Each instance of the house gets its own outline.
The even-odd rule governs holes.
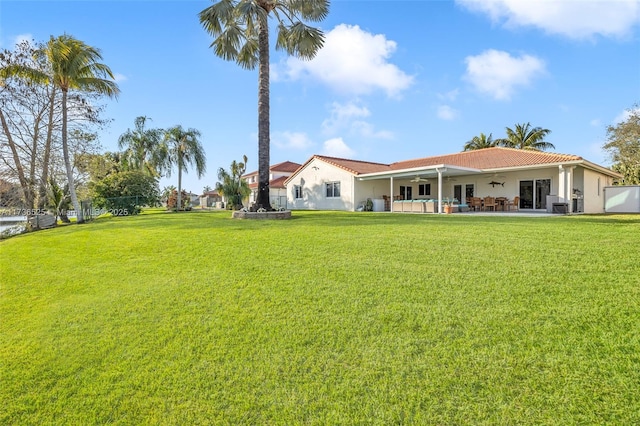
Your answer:
[[[285,183],[286,179],[294,173],[301,165],[297,163],[289,161],[285,161],[271,166],[269,170],[269,183],[270,203],[275,208],[287,206],[287,196]],[[248,182],[251,192],[248,201],[250,205],[256,202],[258,189],[258,170],[241,176]]]
[[[386,164],[314,155],[285,181],[288,207],[292,209],[307,209],[356,211],[370,198],[373,202],[373,211],[393,210],[393,200],[432,200],[434,212],[442,212],[444,203],[447,199],[465,200],[471,197],[506,197],[512,200],[519,196],[518,205],[519,210],[535,212],[551,212],[554,206],[568,212],[604,213],[604,187],[623,177],[614,171],[586,160],[578,156],[529,150],[496,147],[484,149],[415,159]]]
[[[212,207],[217,208],[222,208],[223,206],[222,202],[223,202],[222,196],[216,191],[206,191],[199,197],[200,201],[200,208],[210,208]]]

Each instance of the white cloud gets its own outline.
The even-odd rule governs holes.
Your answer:
[[[32,44],[33,40],[33,38],[32,34],[28,33],[24,34],[21,34],[15,37],[14,38],[14,46],[16,46],[22,43],[23,42],[27,42],[31,44]]]
[[[513,57],[509,53],[492,49],[475,56],[468,56],[465,60],[468,68],[464,78],[468,81],[479,91],[487,94],[498,100],[509,100],[516,88],[528,86],[534,78],[546,73],[544,61],[531,55],[523,55],[519,57]]]
[[[118,73],[114,73],[114,76],[115,82],[119,83],[127,80],[127,78],[125,75]]]
[[[353,102],[350,102],[343,104],[337,102],[333,102],[331,108],[331,117],[323,121],[322,126],[323,130],[327,133],[332,133],[349,126],[354,119],[367,117],[371,114],[367,107],[357,105]]]
[[[373,34],[363,30],[358,26],[340,24],[326,34],[324,47],[319,51],[315,58],[309,61],[303,61],[293,57],[288,57],[284,65],[286,70],[276,69],[274,75],[281,79],[285,75],[290,79],[296,80],[305,77],[310,77],[318,80],[340,93],[360,95],[368,94],[380,89],[391,97],[397,96],[413,83],[413,78],[388,61],[397,48],[396,42],[389,40],[382,34]]]
[[[351,158],[355,156],[355,151],[348,146],[341,137],[330,139],[324,142],[323,155],[346,158]]]
[[[594,119],[590,121],[590,125],[593,127],[600,127],[602,125],[601,120],[597,119]]]
[[[361,106],[354,102],[343,103],[334,102],[331,107],[331,114],[329,118],[323,121],[322,127],[325,134],[332,135],[347,129],[350,133],[368,138],[389,139],[393,138],[392,132],[381,130],[375,130],[375,126],[368,121],[362,119],[371,116],[370,110],[365,106]]]
[[[470,10],[486,14],[496,23],[502,23],[509,28],[528,26],[538,28],[548,33],[557,34],[574,39],[590,38],[598,35],[606,37],[623,37],[629,34],[634,26],[640,22],[640,2],[636,0],[526,0],[455,0],[461,5]]]
[[[451,102],[455,101],[459,94],[459,89],[455,89],[445,93],[439,94],[437,94],[438,98],[442,100]]]
[[[630,118],[633,111],[638,115],[640,115],[640,108],[631,108],[633,109],[629,109],[625,110],[615,117],[612,124],[615,126],[626,121]]]
[[[275,146],[282,149],[302,150],[313,146],[312,142],[305,133],[299,132],[293,132],[286,131],[282,132],[274,132],[272,135],[272,141]]]
[[[366,138],[383,139],[394,139],[394,133],[386,130],[376,130],[373,124],[361,120],[357,120],[359,121],[354,121],[351,125],[351,129],[352,133],[357,134],[361,136]]]
[[[459,115],[458,111],[451,107],[447,105],[442,105],[437,108],[437,115],[440,119],[448,121],[455,120]]]

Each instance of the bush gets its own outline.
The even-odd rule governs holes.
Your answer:
[[[180,210],[190,210],[190,196],[185,190],[181,190],[181,206]],[[171,210],[175,210],[177,205],[177,194],[178,194],[177,190],[173,190],[169,195],[167,202],[167,208]]]
[[[154,206],[158,204],[159,196],[158,181],[153,177],[149,176],[142,172],[138,171],[124,171],[110,174],[100,181],[91,183],[94,205],[99,208],[105,208],[111,213],[116,216],[121,216],[137,214],[141,211],[141,206]]]

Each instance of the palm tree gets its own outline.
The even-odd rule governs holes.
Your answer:
[[[214,4],[201,11],[199,15],[200,21],[206,31],[215,38],[211,45],[216,55],[226,60],[233,60],[243,68],[252,70],[258,65],[258,183],[257,206],[271,211],[269,196],[270,136],[269,72],[269,42],[268,19],[270,15],[277,20],[278,30],[276,49],[283,50],[289,54],[304,59],[312,59],[324,43],[324,35],[321,30],[307,25],[301,21],[319,22],[328,15],[329,0],[214,0]]]
[[[497,145],[497,141],[494,141],[491,132],[488,136],[481,132],[479,136],[475,136],[469,141],[464,145],[464,151],[476,150],[494,147]]]
[[[182,172],[187,170],[188,165],[195,165],[196,172],[199,178],[203,176],[206,170],[206,157],[204,149],[199,141],[200,131],[191,128],[185,131],[180,125],[178,125],[166,130],[164,139],[160,146],[158,158],[161,165],[167,172],[167,177],[171,177],[171,171],[174,165],[177,166],[178,172],[177,205],[178,209],[182,206],[181,202],[182,182]]]
[[[46,61],[52,70],[48,73],[41,70],[25,66],[15,66],[3,70],[3,75],[13,75],[22,77],[35,82],[43,82],[50,83],[62,91],[62,141],[63,155],[71,200],[77,215],[77,223],[84,222],[83,213],[77,197],[68,146],[67,115],[67,102],[69,91],[74,90],[94,93],[116,98],[120,90],[114,81],[114,76],[109,67],[99,62],[102,58],[100,50],[66,34],[54,38],[53,35],[48,42],[35,52],[36,59]]]
[[[531,123],[515,124],[515,130],[508,127],[506,128],[507,138],[497,140],[497,143],[502,146],[519,149],[532,150],[539,150],[555,149],[555,146],[551,143],[544,140],[551,130],[538,127],[532,128],[530,124]]]
[[[152,120],[148,117],[144,116],[140,116],[135,119],[135,130],[129,129],[119,137],[118,142],[119,149],[125,149],[123,157],[125,162],[130,169],[142,171],[151,176],[158,177],[159,175],[157,168],[160,160],[158,157],[160,144],[162,139],[162,134],[160,129],[145,129],[146,122]]]
[[[223,168],[218,169],[218,178],[220,181],[216,183],[216,191],[225,196],[226,200],[227,206],[234,210],[242,208],[242,200],[250,195],[251,190],[247,181],[242,178],[246,170],[247,157],[246,154],[243,158],[243,162],[237,162],[234,160],[231,164],[229,173]]]

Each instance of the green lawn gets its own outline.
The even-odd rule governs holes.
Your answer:
[[[290,221],[233,221],[228,212],[193,212],[107,219],[19,236],[0,242],[0,424],[168,424],[273,424],[448,424],[639,424],[640,418],[640,216],[571,216],[538,218],[318,212],[296,212]]]

